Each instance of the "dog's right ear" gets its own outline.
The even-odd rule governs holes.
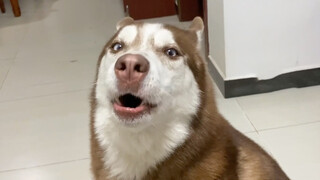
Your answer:
[[[117,23],[116,29],[118,30],[125,26],[129,25],[134,23],[134,19],[130,17],[126,17],[124,18]]]
[[[197,36],[198,41],[196,42],[199,44],[201,42],[202,36],[204,29],[204,25],[203,20],[199,17],[195,17],[192,22],[189,28],[189,29],[191,32],[195,32]]]

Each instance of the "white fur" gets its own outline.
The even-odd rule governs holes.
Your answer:
[[[118,179],[131,180],[139,180],[146,174],[149,169],[153,168],[172,153],[174,149],[183,143],[189,134],[189,127],[192,117],[196,112],[199,105],[199,88],[190,69],[184,62],[184,56],[176,60],[171,60],[165,56],[159,56],[154,50],[158,47],[163,47],[169,44],[175,44],[172,33],[164,28],[159,24],[145,24],[136,33],[132,32],[135,28],[123,28],[123,32],[119,32],[119,36],[125,37],[140,33],[140,37],[143,38],[140,45],[134,49],[129,48],[126,52],[120,52],[113,54],[108,51],[102,59],[99,69],[96,91],[97,107],[95,114],[95,118],[94,125],[98,140],[105,152],[104,160],[106,168],[108,168],[111,176]],[[144,81],[138,95],[152,103],[157,104],[157,107],[149,114],[138,119],[132,124],[127,124],[116,116],[114,112],[110,101],[119,93],[117,89],[117,81],[114,71],[114,65],[117,59],[127,53],[140,54],[149,60],[150,68],[149,72]],[[127,46],[130,47],[131,39],[129,40]],[[154,48],[151,42],[154,42]]]
[[[168,45],[175,44],[175,43],[172,33],[168,30],[163,29],[163,30],[160,31],[155,34],[153,38],[154,38],[154,42],[156,46],[161,47]]]
[[[203,29],[196,31],[197,39],[197,46],[196,46],[199,51],[201,47],[201,46],[203,31]]]
[[[140,49],[146,50],[144,49],[150,49],[149,42],[150,44],[150,38],[152,38],[156,32],[160,30],[161,28],[162,30],[162,25],[160,24],[145,24],[140,30],[140,32],[142,39],[140,46]]]
[[[120,33],[118,35],[118,39],[124,42],[129,43],[133,42],[136,36],[137,36],[138,30],[137,32],[137,27],[133,25],[129,25],[129,26],[124,27]]]

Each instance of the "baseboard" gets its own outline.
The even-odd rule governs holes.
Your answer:
[[[274,78],[266,80],[259,80],[256,78],[251,78],[232,80],[224,80],[216,68],[210,60],[208,60],[208,66],[209,72],[213,79],[224,96],[226,98],[236,97],[241,96],[255,94],[270,92],[290,88],[298,88],[312,86],[316,85],[320,85],[320,68],[309,69],[282,74]]]

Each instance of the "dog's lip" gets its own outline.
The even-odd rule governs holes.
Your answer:
[[[150,107],[144,104],[139,105],[139,106],[134,108],[126,107],[122,106],[121,104],[115,103],[113,105],[115,113],[120,117],[126,119],[134,119],[144,114],[149,112],[150,108]]]
[[[146,99],[141,98],[142,102],[136,107],[125,107],[120,101],[119,99],[120,95],[119,97],[112,101],[113,106],[115,114],[121,118],[121,119],[132,120],[142,116],[142,115],[150,113],[151,109],[155,108],[156,106],[156,105],[149,103],[145,100]]]

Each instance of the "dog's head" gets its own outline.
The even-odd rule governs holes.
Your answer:
[[[175,118],[186,118],[196,114],[200,103],[200,93],[199,82],[201,79],[197,78],[197,73],[202,74],[204,63],[199,56],[200,39],[202,35],[203,25],[201,18],[195,18],[188,30],[183,30],[170,25],[156,24],[152,24],[137,22],[130,18],[125,18],[117,24],[117,32],[106,45],[100,57],[95,93],[98,105],[108,110],[113,121],[117,121],[125,125],[131,125],[151,124],[160,121],[166,121]]]

